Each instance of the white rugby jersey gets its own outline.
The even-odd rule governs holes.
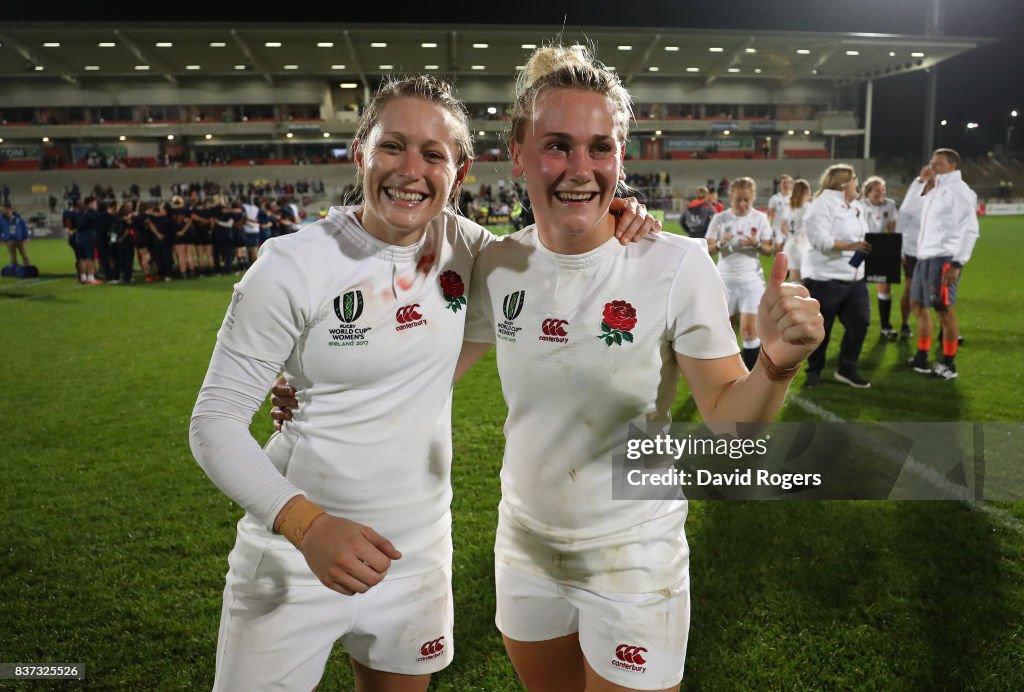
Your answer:
[[[241,460],[229,458],[232,440],[196,439],[197,415],[217,408],[211,372],[197,403],[193,424],[193,447],[203,468],[232,465],[221,485],[241,488],[233,496],[254,497],[238,527],[237,543],[229,559],[233,569],[251,578],[298,583],[317,582],[301,554],[282,536],[271,533],[272,522],[290,493],[276,491],[282,479],[332,514],[367,525],[391,541],[405,555],[391,565],[389,578],[429,571],[450,561],[450,469],[451,455],[450,410],[452,378],[462,343],[468,287],[475,257],[492,236],[476,224],[447,212],[431,223],[419,244],[407,247],[390,246],[370,236],[360,225],[353,208],[335,207],[325,219],[263,244],[258,260],[237,285],[218,337],[218,345],[246,358],[282,367],[287,378],[297,389],[300,406],[283,432],[273,436],[263,452]],[[203,445],[223,448],[203,458]]]
[[[758,247],[740,247],[740,241],[752,237],[757,238],[758,244],[772,241],[773,235],[772,229],[765,214],[757,209],[751,209],[746,216],[738,217],[732,209],[727,209],[712,218],[706,238],[717,242],[719,247],[718,269],[723,279],[730,284],[746,283],[763,280],[763,272],[759,256]],[[725,244],[733,249],[732,253],[727,255],[720,252],[723,246],[722,239],[726,236],[733,236]]]
[[[870,201],[866,199],[860,199],[860,206],[865,219],[868,233],[887,233],[888,224],[898,219],[898,213],[896,204],[892,199],[885,198],[881,204],[876,206]]]
[[[776,192],[770,197],[768,203],[768,208],[774,212],[774,215],[771,224],[773,231],[779,231],[781,228],[781,221],[788,213],[790,203],[791,195],[785,195],[780,192]]]
[[[899,208],[899,213],[897,219],[896,232],[902,234],[902,255],[916,257],[918,240],[920,232],[921,218],[925,197],[923,193],[926,182],[916,177],[908,188],[905,196]]]
[[[589,588],[621,592],[649,592],[676,583],[689,562],[684,527],[686,500],[612,501],[612,451],[625,443],[627,421],[669,421],[679,378],[675,352],[703,360],[729,356],[739,352],[727,312],[726,291],[702,241],[660,233],[623,248],[615,238],[582,255],[559,255],[544,248],[534,225],[489,245],[477,260],[465,338],[470,341],[495,343],[503,393],[508,406],[496,559],[518,570]]]

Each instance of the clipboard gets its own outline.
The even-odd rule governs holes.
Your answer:
[[[865,259],[865,280],[870,283],[884,283],[897,284],[901,283],[901,267],[902,235],[897,233],[866,233],[865,240],[870,244],[872,249]]]

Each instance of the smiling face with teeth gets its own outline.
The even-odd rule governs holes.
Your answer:
[[[574,88],[547,88],[538,93],[532,109],[532,118],[522,132],[521,141],[511,140],[510,147],[514,175],[526,174],[527,187],[541,240],[548,249],[567,254],[578,254],[597,247],[613,236],[615,219],[607,212],[618,182],[624,179],[622,164],[625,146],[617,134],[620,129],[612,101],[603,94]]]
[[[362,177],[363,202],[357,213],[366,231],[376,238],[392,245],[412,245],[420,239],[427,225],[442,212],[456,184],[464,179],[469,163],[458,166],[459,148],[451,134],[457,127],[454,117],[443,108],[426,100],[413,97],[401,97],[389,101],[365,141],[355,143],[355,160]]]

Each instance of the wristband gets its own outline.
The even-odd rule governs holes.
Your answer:
[[[763,347],[760,350],[759,361],[766,376],[771,382],[784,382],[790,380],[796,375],[800,368],[801,362],[789,368],[782,368],[776,365],[770,358]]]
[[[300,495],[300,499],[291,506],[281,511],[283,515],[277,528],[277,532],[285,536],[293,545],[298,546],[312,522],[327,511]]]

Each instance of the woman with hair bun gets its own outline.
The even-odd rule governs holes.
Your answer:
[[[482,252],[474,271],[466,341],[497,344],[497,363],[508,412],[496,546],[497,623],[515,669],[528,690],[677,690],[683,675],[690,611],[685,499],[613,502],[612,450],[625,443],[625,422],[669,421],[681,372],[705,421],[769,421],[780,411],[791,377],[824,335],[818,307],[802,286],[783,284],[787,260],[779,254],[757,312],[763,350],[752,373],[743,365],[729,320],[725,289],[703,241],[660,233],[626,246],[616,243],[609,205],[621,181],[632,99],[616,75],[594,60],[587,49],[549,46],[535,50],[519,80],[508,142],[514,175],[524,175],[537,223],[490,244]]]

